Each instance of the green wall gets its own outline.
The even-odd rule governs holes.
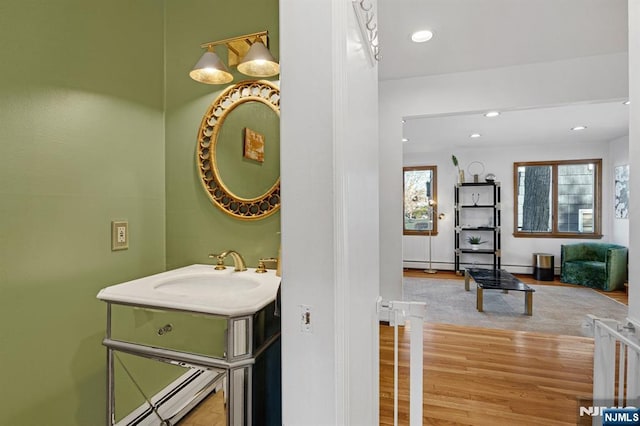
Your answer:
[[[275,57],[279,58],[278,41],[278,0],[242,0],[226,1],[190,0],[185,1],[167,1],[166,18],[166,143],[167,265],[169,269],[194,263],[212,263],[207,254],[234,248],[244,256],[249,266],[256,266],[259,257],[277,256],[279,244],[280,212],[259,221],[243,221],[230,217],[211,203],[199,181],[195,163],[196,139],[201,120],[209,106],[226,86],[208,86],[189,79],[188,73],[203,52],[199,44],[263,30],[269,31],[270,50]],[[235,82],[248,78],[232,69]],[[226,55],[223,49],[217,52],[226,62]]]
[[[165,192],[163,108],[163,5],[156,0],[57,0],[25,0],[0,3],[0,33],[2,60],[0,71],[0,320],[0,425],[92,426],[105,424],[105,349],[101,346],[105,325],[105,306],[95,298],[99,288],[165,269]],[[128,219],[130,230],[130,250],[115,252],[110,251],[110,222],[115,219]]]
[[[258,222],[243,222],[229,217],[212,205],[198,182],[195,161],[196,134],[203,113],[223,88],[195,83],[186,75],[201,53],[199,43],[266,29],[270,32],[271,50],[278,57],[278,0],[110,0],[25,0],[0,3],[0,38],[3,65],[0,69],[0,346],[0,425],[35,426],[91,426],[105,424],[105,349],[101,346],[105,324],[105,306],[95,298],[99,289],[112,284],[196,262],[210,262],[206,254],[230,248],[240,251],[253,266],[259,257],[276,255],[279,243],[279,213]],[[127,251],[110,251],[110,221],[128,219],[131,245]]]

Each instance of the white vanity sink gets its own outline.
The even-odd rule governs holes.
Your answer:
[[[98,299],[109,302],[165,308],[231,316],[235,316],[255,313],[275,299],[280,281],[273,270],[269,270],[265,273],[256,273],[254,268],[250,268],[245,271],[237,272],[231,267],[221,270],[215,270],[213,266],[196,264],[115,285],[103,289],[97,294]]]

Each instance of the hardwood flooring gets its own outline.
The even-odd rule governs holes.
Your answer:
[[[424,383],[423,418],[426,425],[575,425],[578,418],[578,396],[590,397],[592,391],[593,339],[581,337],[548,335],[537,333],[426,323],[424,329]],[[380,425],[393,425],[393,327],[380,325]],[[408,425],[409,327],[399,327],[399,424]]]
[[[223,392],[219,392],[206,398],[177,424],[180,426],[225,426],[227,417],[226,410],[226,405],[224,399]]]
[[[580,397],[588,401],[592,393],[593,371],[593,339],[584,337],[558,336],[539,333],[426,323],[423,331],[424,371],[423,424],[428,425],[563,425],[590,424],[590,418],[579,418]],[[380,325],[380,426],[393,425],[393,327]],[[409,421],[408,385],[409,365],[409,327],[399,327],[399,424],[407,425]],[[420,270],[404,270],[404,276],[423,278],[427,277],[463,280],[452,271],[439,271],[435,274],[427,274]],[[517,277],[527,284],[565,286],[575,285],[560,282],[557,276],[554,281],[537,281],[530,275],[521,274]],[[599,292],[623,304],[629,304],[626,291]]]

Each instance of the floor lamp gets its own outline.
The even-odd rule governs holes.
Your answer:
[[[429,268],[423,271],[426,273],[435,274],[437,271],[432,268],[432,232],[434,225],[434,210],[436,203],[434,199],[428,199],[428,206],[429,222],[430,224],[428,232],[429,244]]]

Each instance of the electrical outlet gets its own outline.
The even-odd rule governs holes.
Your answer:
[[[311,307],[306,305],[300,305],[300,311],[301,331],[305,333],[313,333],[312,320]]]
[[[128,221],[111,221],[112,229],[112,238],[111,245],[112,251],[119,250],[123,250],[128,249],[129,242],[128,227]]]

